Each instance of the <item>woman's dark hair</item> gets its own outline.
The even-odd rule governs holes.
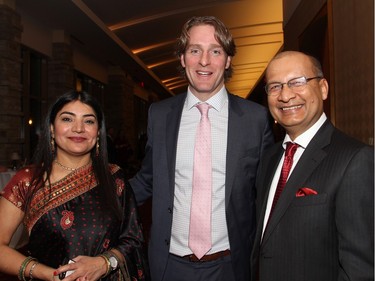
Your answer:
[[[189,44],[189,32],[192,27],[202,25],[210,25],[214,27],[215,31],[215,37],[228,56],[234,57],[236,52],[236,46],[233,38],[231,34],[227,28],[220,20],[215,17],[211,16],[204,16],[200,17],[193,17],[188,20],[184,25],[180,36],[177,40],[176,45],[176,55],[180,58],[185,52]],[[227,82],[232,75],[233,73],[232,63],[224,73],[224,78]],[[184,76],[186,75],[185,70],[182,66],[179,67],[180,73]]]
[[[113,202],[118,202],[116,194],[116,187],[109,169],[107,151],[105,120],[103,112],[97,100],[91,95],[85,92],[69,91],[58,98],[50,107],[44,122],[42,132],[32,162],[35,168],[32,180],[33,192],[38,189],[43,187],[45,184],[50,183],[50,177],[56,149],[52,146],[51,142],[52,138],[51,127],[54,123],[58,112],[67,104],[71,102],[78,101],[89,106],[94,110],[98,123],[99,150],[97,156],[96,149],[96,144],[90,152],[93,170],[98,183],[100,198],[107,208],[115,213],[118,218],[122,218],[122,213],[119,205]]]

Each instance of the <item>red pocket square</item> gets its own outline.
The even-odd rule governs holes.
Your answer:
[[[304,187],[302,188],[301,188],[297,191],[296,196],[297,197],[307,196],[310,195],[314,195],[319,194],[314,190],[310,188]]]

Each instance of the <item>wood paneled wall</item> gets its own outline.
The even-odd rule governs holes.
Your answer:
[[[329,109],[326,110],[329,117],[338,128],[350,135],[366,143],[373,145],[374,133],[374,0],[363,0],[359,1],[353,0],[302,0],[290,19],[284,28],[285,39],[284,50],[299,50],[309,48],[319,52],[318,56],[322,61],[323,67],[330,84],[329,103]],[[316,28],[310,28],[323,17],[326,17],[326,26],[320,25],[322,36],[311,36],[315,40],[310,40],[308,46],[303,38],[309,36],[308,32],[316,32]]]
[[[374,0],[360,0],[362,1],[348,0],[343,1],[337,0],[332,0],[333,50],[335,93],[335,114],[336,126],[351,135],[367,143],[373,144],[374,130]]]

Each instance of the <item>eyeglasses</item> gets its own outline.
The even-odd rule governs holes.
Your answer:
[[[316,79],[321,79],[324,77],[319,76],[308,78],[304,77],[300,77],[294,78],[285,83],[274,82],[265,85],[265,90],[268,96],[275,96],[280,94],[283,89],[284,85],[287,85],[290,89],[295,90],[302,90],[305,85],[311,80]]]

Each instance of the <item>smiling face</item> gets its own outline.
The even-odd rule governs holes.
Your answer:
[[[53,125],[51,125],[51,131],[56,143],[56,152],[58,158],[69,156],[81,156],[90,157],[90,151],[92,150],[96,143],[98,135],[98,131],[99,125],[94,110],[89,105],[85,104],[78,100],[67,103],[59,112],[58,112],[54,121]]]
[[[186,76],[189,81],[190,89],[194,95],[202,101],[205,101],[218,92],[224,84],[224,72],[230,65],[231,57],[227,56],[227,55],[215,37],[215,30],[213,26],[209,25],[198,25],[192,27],[189,31],[189,43],[185,53],[181,55],[181,65],[185,68]]]
[[[292,90],[286,84],[279,95],[272,96],[268,96],[268,104],[271,114],[278,123],[284,127],[286,131],[293,140],[308,129],[319,119],[323,112],[323,101],[328,97],[328,83],[324,78],[310,80],[305,86],[297,90]],[[266,79],[267,83],[277,82],[281,83],[285,83],[294,78],[303,76],[307,78],[318,76],[316,70],[309,57],[301,53],[293,52],[289,52],[271,61],[266,72]]]

